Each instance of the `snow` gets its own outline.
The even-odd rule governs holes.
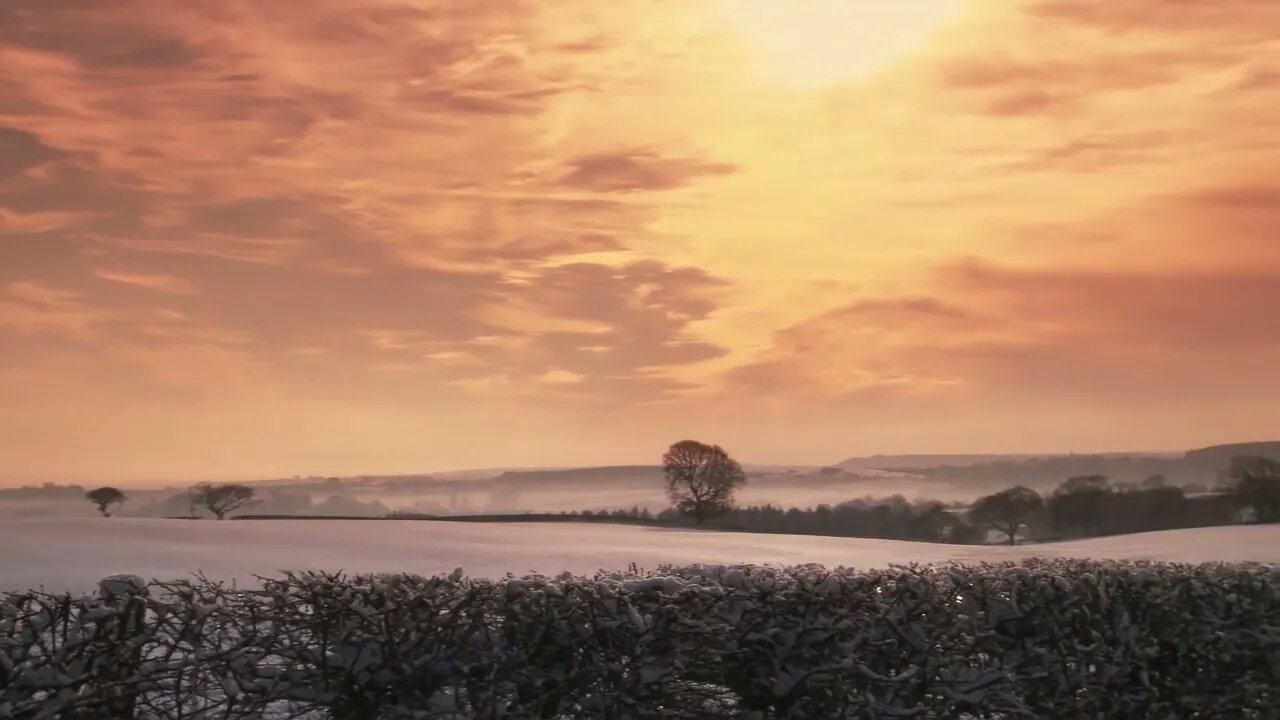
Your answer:
[[[618,525],[567,523],[489,523],[345,520],[199,521],[134,518],[17,518],[0,523],[0,592],[42,587],[51,591],[93,592],[104,577],[121,573],[168,580],[200,572],[212,579],[252,584],[254,575],[277,575],[284,570],[323,569],[355,573],[378,572],[448,574],[460,566],[471,576],[499,577],[507,573],[591,573],[599,569],[621,569],[633,563],[650,568],[665,564],[816,564],[868,568],[893,564],[998,561],[1034,557],[1158,560],[1177,562],[1244,561],[1280,563],[1280,525],[1218,527],[1157,532],[1038,545],[976,547],[868,539],[733,533]]]

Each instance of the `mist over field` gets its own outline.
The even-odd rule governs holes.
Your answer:
[[[825,466],[747,466],[749,482],[736,493],[738,504],[807,508],[859,499],[901,496],[909,500],[934,500],[963,506],[983,494],[1019,484],[1047,492],[1067,477],[1100,474],[1122,484],[1137,484],[1154,474],[1191,492],[1205,492],[1221,486],[1223,470],[1234,455],[1251,454],[1280,458],[1280,442],[1214,446],[1182,453],[1120,453],[1101,455],[923,455],[853,457]],[[661,466],[650,466],[467,471],[395,476],[319,477],[269,480],[253,483],[260,500],[247,512],[270,515],[378,516],[397,511],[439,515],[597,511],[637,507],[656,512],[667,507]],[[83,486],[50,484],[0,489],[0,517],[91,516],[97,513],[83,498]],[[127,488],[130,499],[118,513],[125,516],[161,517],[190,515],[189,486],[177,486]]]
[[[578,511],[641,507],[656,511],[668,506],[662,490],[662,472],[658,465],[552,471],[497,471],[489,477],[459,479],[444,475],[287,480],[256,483],[261,501],[252,512],[263,514],[381,515],[395,510],[447,515],[481,513]],[[799,468],[779,474],[752,474],[751,482],[737,496],[744,504],[775,504],[804,507],[842,502],[856,497],[901,494],[911,497],[940,494],[947,499],[964,500],[972,497],[975,490],[926,481],[906,473],[853,474],[848,472],[822,474],[818,468]],[[67,486],[33,487],[27,490],[0,490],[0,516],[88,516],[96,513],[83,499],[83,488]],[[119,513],[126,516],[172,516],[189,514],[185,486],[129,489],[130,501]]]

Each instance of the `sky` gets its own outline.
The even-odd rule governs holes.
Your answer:
[[[655,462],[669,443],[689,437],[719,443],[747,462],[824,463],[875,452],[1047,452],[1175,449],[1280,435],[1280,4],[1269,0],[805,0],[316,0],[303,4],[231,0],[10,0],[0,5],[0,483],[101,479],[121,482],[431,471],[445,468]]]

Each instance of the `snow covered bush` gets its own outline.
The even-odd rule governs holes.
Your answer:
[[[145,584],[128,576],[108,578],[96,596],[74,597],[33,592],[10,594],[0,600],[0,718],[742,718],[811,718],[1274,717],[1280,692],[1280,568],[1252,565],[1184,565],[1034,560],[1024,564],[895,568],[864,572],[816,567],[670,567],[651,572],[484,580],[462,577],[368,576],[304,573],[264,580],[259,589],[237,589],[202,580]]]

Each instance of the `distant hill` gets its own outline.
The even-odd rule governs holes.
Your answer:
[[[999,454],[914,454],[892,455],[877,454],[869,456],[855,456],[836,463],[836,466],[852,471],[863,470],[894,470],[948,466],[957,467],[977,465],[990,462],[1026,459],[1037,457],[1033,455]]]
[[[1188,451],[1185,455],[1185,460],[1190,463],[1218,468],[1226,468],[1233,457],[1242,456],[1258,456],[1280,461],[1280,441],[1262,441],[1260,442],[1237,443],[1212,446]]]
[[[1241,455],[1258,455],[1280,460],[1280,442],[1257,442],[1220,445],[1178,453],[1120,453],[1053,455],[887,455],[853,458],[840,463],[841,467],[857,472],[873,468],[908,472],[918,477],[986,491],[1020,484],[1041,490],[1051,489],[1069,477],[1094,474],[1105,475],[1118,483],[1137,483],[1154,475],[1161,475],[1170,483],[1187,486],[1196,485],[1210,487],[1217,483],[1233,457]]]
[[[658,465],[625,465],[621,466],[609,466],[507,471],[494,478],[492,482],[497,485],[551,484],[561,485],[576,484],[626,484],[632,482],[642,482],[651,484],[660,480],[663,473],[662,467]],[[752,477],[782,475],[805,477],[819,471],[818,466],[778,465],[745,465],[744,470]]]
[[[528,487],[533,486],[583,486],[598,487],[604,485],[616,486],[642,483],[653,485],[660,481],[662,474],[662,467],[656,466],[614,466],[545,470],[511,471],[502,473],[491,481],[496,486]]]
[[[788,465],[766,464],[750,464],[744,463],[743,468],[750,475],[787,475],[808,474],[820,471],[825,466],[815,465]]]
[[[882,454],[850,457],[832,466],[768,465],[745,465],[753,484],[783,487],[847,483],[852,480],[927,480],[952,482],[966,488],[1002,488],[1019,483],[1045,490],[1074,475],[1103,474],[1118,482],[1138,482],[1151,475],[1163,475],[1174,484],[1214,484],[1233,456],[1260,455],[1280,461],[1280,440],[1209,446],[1180,453],[1166,452],[1130,452],[1085,454]],[[662,468],[656,464],[586,467],[498,468],[418,474],[276,479],[256,483],[279,491],[318,492],[377,490],[397,493],[468,488],[477,491],[516,491],[537,488],[587,489],[653,487],[661,482]],[[831,474],[837,467],[848,474]]]
[[[973,467],[992,464],[1022,463],[1051,460],[1056,461],[1077,458],[1103,459],[1154,458],[1179,458],[1182,454],[1169,452],[1120,452],[1079,455],[1075,454],[925,454],[875,455],[847,458],[836,465],[853,472],[874,470],[900,472],[932,468],[954,468]]]

